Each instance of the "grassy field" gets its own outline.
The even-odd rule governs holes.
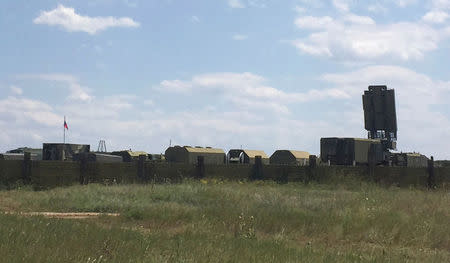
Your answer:
[[[202,180],[172,185],[99,185],[77,186],[36,192],[26,188],[9,191],[0,191],[0,210],[12,212],[41,211],[64,212],[118,212],[122,216],[79,220],[65,219],[53,219],[0,214],[0,249],[1,261],[8,262],[191,262],[450,262],[450,193],[444,190],[430,191],[413,189],[383,188],[371,184],[335,185],[306,185],[298,183],[280,184],[268,182],[223,182]]]

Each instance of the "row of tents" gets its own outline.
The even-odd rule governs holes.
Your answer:
[[[263,164],[276,164],[305,166],[309,165],[310,154],[306,151],[286,150],[277,150],[269,157],[264,151],[243,149],[230,149],[227,154],[221,149],[206,147],[177,146],[169,147],[164,154],[151,154],[141,151],[135,151],[127,150],[108,153],[90,152],[90,146],[78,144],[44,143],[42,149],[20,148],[4,154],[0,154],[0,160],[24,160],[24,153],[30,153],[32,160],[73,161],[79,161],[87,156],[87,160],[91,162],[130,162],[143,158],[146,160],[175,163],[197,164],[199,157],[202,157],[204,164],[254,164],[257,156],[260,156]],[[428,157],[417,153],[392,153],[387,158],[382,150],[379,140],[362,139],[354,138],[321,138],[321,152],[320,157],[315,161],[329,165],[367,165],[369,157],[369,151],[374,149],[374,153],[375,162],[378,163],[389,158],[394,166],[415,167],[427,167]]]
[[[304,151],[286,150],[276,150],[270,157],[263,151],[258,150],[236,149],[230,150],[227,154],[221,149],[206,147],[177,146],[169,147],[164,154],[151,154],[141,151],[130,151],[132,150],[117,151],[108,153],[90,152],[90,145],[73,144],[43,143],[43,149],[38,149],[22,148],[0,155],[0,159],[9,160],[23,160],[25,152],[31,153],[31,160],[72,161],[79,161],[83,155],[87,156],[87,160],[91,162],[129,162],[138,160],[140,158],[145,158],[145,160],[160,161],[165,161],[173,163],[178,163],[197,164],[199,157],[203,157],[204,164],[254,164],[257,156],[260,156],[263,164],[276,164],[297,165],[304,166],[309,164],[309,153]]]
[[[205,164],[218,164],[229,163],[254,164],[257,156],[260,156],[263,164],[275,164],[298,165],[303,166],[309,164],[310,153],[304,151],[284,150],[276,150],[270,157],[263,151],[258,150],[236,149],[231,149],[227,154],[221,149],[206,147],[174,146],[168,148],[165,152],[165,157],[168,162],[196,164],[200,156],[203,157]]]

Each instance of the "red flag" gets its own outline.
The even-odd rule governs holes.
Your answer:
[[[64,121],[64,128],[68,130],[69,129],[67,124],[65,120]]]

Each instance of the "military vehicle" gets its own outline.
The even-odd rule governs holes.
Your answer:
[[[74,154],[83,153],[90,153],[90,145],[74,144],[52,143],[44,143],[42,153],[43,151],[43,160],[64,161],[73,161]]]
[[[364,112],[364,118],[365,128],[368,132],[368,139],[352,138],[321,138],[321,162],[335,165],[359,165],[363,164],[404,166],[411,167],[426,167],[428,160],[426,156],[416,153],[392,153],[391,150],[396,150],[397,134],[397,124],[395,100],[395,93],[393,89],[389,89],[385,86],[369,86],[362,96],[362,100]]]
[[[392,163],[397,166],[412,167],[421,167],[423,168],[428,166],[428,161],[429,159],[425,156],[419,153],[393,153],[392,156]]]
[[[350,138],[340,138],[335,137],[331,138],[321,138],[321,143],[320,156],[322,163],[328,163],[332,165],[361,165],[368,164],[369,160],[369,155],[372,149],[374,154],[373,159],[375,164],[382,164],[388,159],[382,145],[380,140],[374,139]]]
[[[326,163],[334,165],[364,165],[370,163],[376,165],[382,164],[387,165],[392,163],[390,149],[396,149],[397,131],[397,126],[395,102],[395,92],[391,89],[387,89],[387,86],[369,86],[362,96],[362,100],[364,112],[364,116],[365,128],[368,132],[368,139],[358,138],[339,138],[335,137],[329,138],[321,138],[321,153],[320,155],[322,163]]]

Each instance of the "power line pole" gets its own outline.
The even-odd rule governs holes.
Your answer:
[[[106,145],[106,144],[105,140],[101,139],[99,142],[99,143],[98,147],[97,152],[107,152]]]

